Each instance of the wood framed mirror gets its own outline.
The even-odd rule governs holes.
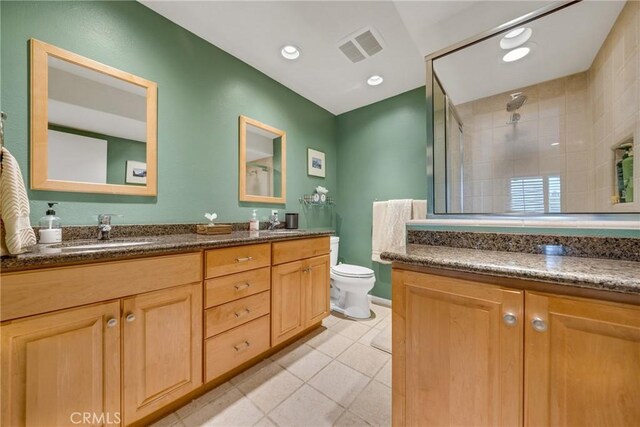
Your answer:
[[[30,39],[30,135],[31,139],[30,188],[36,190],[112,194],[142,196],[157,196],[157,84],[153,82],[35,39]]]
[[[245,116],[240,116],[239,121],[239,201],[279,204],[286,204],[286,132],[275,128]]]

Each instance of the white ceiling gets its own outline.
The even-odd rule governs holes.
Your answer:
[[[529,55],[522,59],[511,63],[505,63],[501,58],[508,50],[503,50],[499,45],[502,34],[434,61],[434,68],[445,90],[455,105],[521,88],[542,82],[585,71],[589,68],[616,20],[625,3],[618,1],[585,1],[572,6],[527,24],[533,31],[531,38],[524,45],[532,49]],[[586,25],[570,25],[573,23],[583,23]]]
[[[198,1],[176,0],[138,0],[144,5],[252,66],[301,95],[333,113],[338,114],[367,105],[423,85],[425,77],[424,56],[553,2],[545,1],[308,1]],[[384,50],[372,57],[355,64],[350,62],[338,49],[338,43],[351,33],[367,26],[373,27],[384,40]],[[301,49],[301,57],[295,61],[288,61],[281,57],[280,50],[285,44],[294,44]],[[376,88],[366,85],[367,77],[377,74],[384,76],[384,83]]]

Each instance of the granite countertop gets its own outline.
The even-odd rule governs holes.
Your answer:
[[[234,231],[230,234],[222,235],[174,234],[125,238],[115,238],[109,241],[87,240],[79,240],[65,241],[61,244],[43,245],[36,245],[32,247],[30,252],[12,256],[3,256],[0,263],[0,269],[4,272],[23,270],[74,263],[115,260],[116,259],[181,252],[275,241],[318,236],[327,236],[333,234],[335,230],[323,229],[303,230],[272,231],[262,230],[258,232],[242,231]],[[149,242],[143,244],[128,246],[101,248],[86,248],[81,245],[92,244],[99,245],[120,242]],[[72,249],[68,246],[80,246]]]
[[[640,294],[640,262],[578,257],[506,252],[413,244],[409,244],[404,252],[383,252],[380,258],[390,261],[421,266],[532,280],[579,287],[633,294]]]

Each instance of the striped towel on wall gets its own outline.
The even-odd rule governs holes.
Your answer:
[[[26,191],[20,168],[16,160],[6,148],[2,147],[1,152],[2,159],[0,163],[0,220],[1,224],[0,249],[1,255],[25,253],[28,247],[36,244],[36,238],[29,219],[30,209]]]

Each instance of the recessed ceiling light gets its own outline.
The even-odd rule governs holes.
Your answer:
[[[526,29],[526,27],[521,27],[510,31],[505,34],[504,38],[506,38],[508,39],[516,37],[523,33]]]
[[[383,81],[384,80],[382,76],[376,75],[372,75],[367,81],[367,83],[371,86],[375,86],[380,85]]]
[[[522,27],[515,30],[508,32],[500,41],[500,47],[505,50],[512,49],[521,45],[525,43],[529,40],[532,35],[532,29],[527,27]]]
[[[555,142],[550,144],[552,146],[556,146],[560,144],[559,142]]]
[[[530,48],[528,47],[521,47],[514,49],[505,54],[502,58],[504,62],[513,62],[523,58],[530,53]]]
[[[282,48],[281,53],[284,58],[291,60],[297,59],[300,55],[300,51],[296,47],[291,45],[287,45]]]

